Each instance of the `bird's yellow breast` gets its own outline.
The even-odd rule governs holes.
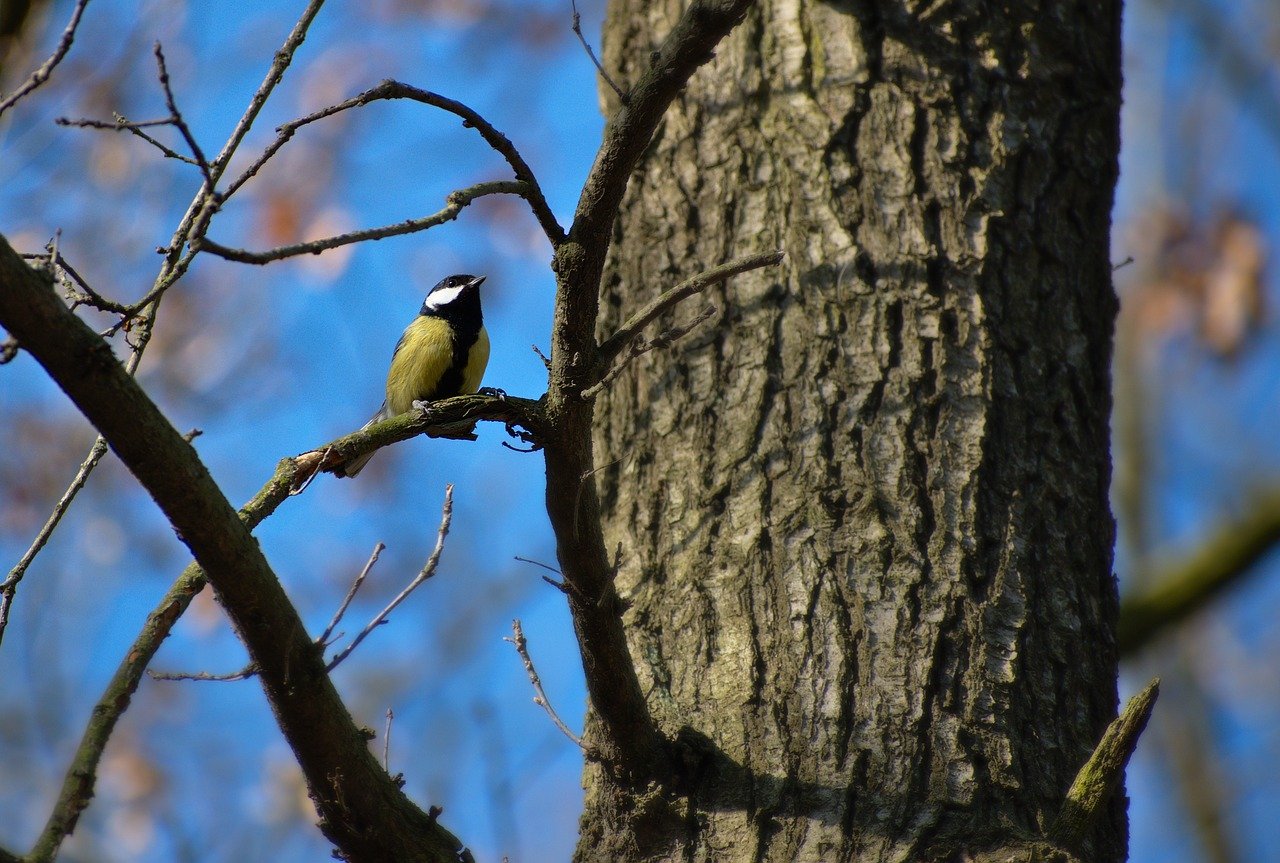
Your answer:
[[[387,379],[386,398],[389,414],[394,415],[409,411],[416,400],[433,400],[477,391],[489,357],[489,339],[482,325],[475,341],[467,352],[465,363],[458,369],[455,364],[454,340],[451,328],[446,321],[438,317],[424,315],[417,318],[405,331],[393,356]]]
[[[478,390],[486,368],[490,353],[490,342],[486,330],[482,324],[476,340],[469,350],[467,361],[463,374],[463,381],[461,393],[473,393]]]

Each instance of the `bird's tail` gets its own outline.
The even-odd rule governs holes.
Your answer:
[[[334,469],[334,474],[339,477],[353,478],[362,470],[376,453],[375,450],[356,457]],[[379,410],[359,429],[362,431],[377,423],[390,417],[385,400]]]

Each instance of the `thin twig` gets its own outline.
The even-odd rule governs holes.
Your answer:
[[[117,112],[111,122],[89,118],[72,119],[63,116],[54,120],[55,124],[66,127],[97,129],[115,131],[127,131],[160,151],[163,156],[197,167],[202,167],[197,160],[177,152],[153,136],[142,130],[146,128],[161,126],[175,126],[172,117],[159,120],[145,121],[131,121]]]
[[[492,148],[508,162],[517,180],[526,185],[518,194],[528,202],[535,217],[554,248],[564,240],[565,234],[551,211],[534,173],[512,142],[478,113],[461,102],[393,80],[384,80],[374,87],[345,101],[282,125],[277,130],[278,136],[248,168],[228,186],[224,197],[229,197],[257,173],[293,136],[301,127],[344,111],[382,100],[408,99],[435,107],[460,117],[465,127],[474,128]]]
[[[1093,753],[1075,778],[1058,815],[1047,834],[1050,840],[1070,850],[1077,850],[1080,842],[1089,831],[1124,774],[1126,766],[1148,721],[1159,693],[1159,679],[1155,678],[1130,700],[1122,712],[1108,727]]]
[[[583,35],[580,24],[580,15],[576,6],[576,0],[571,0],[572,8],[572,28],[589,57],[605,81],[618,97],[622,105],[628,105],[630,101],[629,93],[623,90],[612,78],[603,67],[592,48]]]
[[[73,119],[66,117],[59,117],[54,120],[55,124],[63,127],[96,129],[117,131],[121,130],[125,131],[156,127],[173,126],[172,117],[145,121],[131,121],[117,112],[111,121],[99,120],[91,118],[81,118]]]
[[[438,529],[436,544],[427,561],[419,573],[382,611],[378,613],[350,643],[330,660],[325,669],[332,672],[372,631],[386,622],[390,613],[424,582],[435,574],[451,523],[453,484],[446,485],[441,519]]]
[[[385,715],[386,719],[384,738],[383,766],[385,771],[389,772],[389,754],[391,735],[391,731],[394,715],[392,708],[388,707]]]
[[[368,560],[349,588],[345,596],[333,617],[316,641],[322,648],[327,647],[330,635],[339,623],[382,552],[386,547],[384,543],[377,542]]]
[[[715,314],[716,310],[715,306],[708,306],[687,324],[667,329],[648,341],[638,336],[634,338],[626,354],[608,370],[598,382],[582,392],[581,397],[585,400],[591,399],[607,388],[618,375],[636,358],[655,349],[668,347],[676,341],[689,333]]]
[[[698,274],[664,292],[632,315],[608,338],[600,346],[600,356],[603,362],[608,362],[619,353],[650,323],[665,311],[687,298],[696,294],[735,275],[773,265],[779,264],[783,260],[785,253],[779,250],[771,252],[746,256],[723,264]]]
[[[178,108],[170,84],[170,79],[161,44],[158,40],[154,45],[153,51],[157,64],[157,74],[165,97],[166,105],[170,113],[170,120],[177,129],[187,144],[190,151],[205,180],[205,189],[208,194],[213,193],[215,183],[210,166],[202,150]]]
[[[517,555],[514,558],[515,560],[535,565],[554,573],[558,575],[561,574],[561,570],[545,563]]]
[[[54,507],[51,513],[32,543],[15,566],[10,571],[0,587],[0,643],[3,639],[8,622],[11,605],[18,586],[32,562],[48,542],[69,507],[98,463],[107,452],[107,444],[100,435],[95,441],[72,481]]]
[[[383,543],[377,542],[370,557],[353,582],[335,614],[320,636],[315,639],[315,643],[323,650],[329,645],[329,638],[341,619],[385,547]],[[256,664],[251,662],[238,671],[229,673],[191,672],[159,672],[147,671],[148,676],[155,680],[166,681],[207,681],[224,682],[245,680],[256,676],[259,670]]]
[[[570,729],[557,714],[546,695],[540,679],[527,648],[527,640],[523,632],[519,618],[512,620],[513,636],[502,639],[514,645],[521,659],[528,677],[535,691],[534,703],[542,707],[556,727],[571,741],[585,753],[589,753],[591,748],[584,744],[580,736]]]
[[[479,198],[497,194],[511,194],[523,196],[528,189],[521,181],[490,181],[452,192],[446,197],[446,206],[435,214],[390,225],[350,232],[322,239],[280,247],[262,252],[231,248],[207,239],[193,240],[193,247],[232,261],[260,265],[301,255],[314,254],[354,243],[420,232],[456,219],[461,210]]]
[[[83,13],[89,0],[77,0],[70,18],[54,51],[14,92],[0,102],[0,115],[11,108],[19,101],[47,81],[56,67],[61,63],[71,47]]]
[[[77,295],[74,299],[104,312],[119,314],[125,313],[126,307],[122,304],[106,299],[93,288],[88,283],[69,263],[60,250],[51,250],[52,259],[55,266],[69,277],[83,292],[83,297]]]

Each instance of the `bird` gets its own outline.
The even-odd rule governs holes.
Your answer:
[[[417,403],[477,392],[489,359],[490,341],[484,326],[479,289],[486,277],[455,273],[443,279],[427,294],[416,318],[405,330],[394,348],[386,382],[386,397],[378,411],[361,429],[410,410]],[[338,477],[356,477],[375,453],[369,452],[335,468]]]

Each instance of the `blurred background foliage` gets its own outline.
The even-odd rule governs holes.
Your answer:
[[[1153,722],[1129,771],[1134,861],[1280,861],[1273,838],[1280,805],[1280,570],[1270,546],[1280,535],[1280,365],[1274,256],[1280,234],[1280,9],[1266,0],[1131,0],[1126,11],[1126,107],[1114,250],[1122,307],[1116,361],[1117,568],[1128,600],[1156,590],[1204,545],[1262,521],[1261,552],[1220,576],[1224,586],[1128,654],[1121,686],[1127,693],[1158,673],[1166,680]],[[554,561],[542,503],[541,458],[504,449],[502,429],[482,425],[478,443],[418,439],[382,452],[355,482],[322,477],[256,531],[312,630],[321,631],[377,541],[388,545],[343,627],[349,637],[414,575],[433,546],[445,482],[456,482],[454,525],[440,571],[337,671],[338,683],[358,719],[382,733],[391,708],[390,765],[420,803],[445,805],[445,820],[482,859],[538,862],[569,859],[581,802],[579,752],[541,714],[506,634],[520,616],[551,699],[575,726],[585,699],[570,623],[559,595],[520,557]],[[432,283],[450,272],[487,273],[485,310],[495,347],[485,384],[536,398],[546,375],[531,345],[547,348],[552,286],[549,246],[519,200],[483,198],[442,228],[257,268],[202,256],[166,300],[139,376],[178,427],[203,431],[195,444],[233,503],[242,503],[269,477],[275,462],[358,427],[377,406],[390,349]],[[72,51],[44,87],[0,118],[0,230],[19,251],[40,252],[58,231],[61,253],[98,292],[128,303],[150,289],[164,245],[199,183],[199,174],[127,133],[58,127],[56,117],[153,119],[166,113],[150,46],[162,42],[180,109],[207,152],[218,149],[303,4],[105,3],[90,2]],[[244,168],[280,125],[392,77],[463,100],[509,136],[532,165],[561,221],[567,225],[602,129],[592,66],[572,34],[569,3],[549,0],[375,0],[326,7],[231,169]],[[182,545],[120,464],[108,455],[20,586],[0,651],[0,845],[22,850],[40,830],[92,704],[150,608],[188,560]],[[145,681],[107,751],[96,797],[63,853],[65,861],[325,860],[300,777],[255,684]],[[501,159],[452,116],[400,101],[353,110],[304,129],[213,221],[211,240],[257,250],[435,212],[452,189],[509,175]],[[21,352],[0,374],[0,573],[21,557],[92,446],[92,429]],[[51,52],[73,7],[65,0],[0,5],[0,91],[8,92]],[[155,661],[156,670],[228,672],[243,666],[245,655],[207,592],[193,605]],[[604,0],[583,0],[584,31],[597,45]]]

